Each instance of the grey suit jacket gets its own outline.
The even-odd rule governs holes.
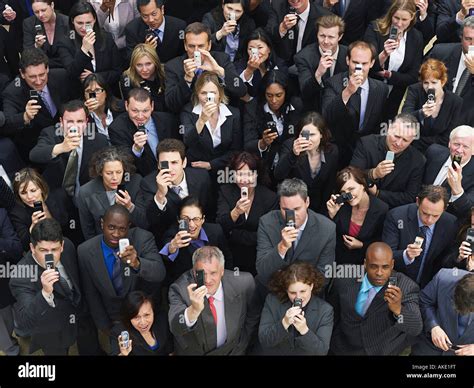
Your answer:
[[[281,231],[285,226],[285,221],[280,210],[274,210],[261,217],[257,234],[257,252],[256,263],[257,275],[256,279],[265,286],[273,273],[297,260],[309,262],[323,274],[325,273],[325,267],[332,264],[335,259],[336,231],[334,223],[324,216],[316,213],[308,208],[308,221],[297,246],[295,252],[291,247],[287,252],[283,260],[278,251],[277,245],[281,240]]]
[[[260,320],[259,333],[259,340],[264,348],[264,354],[275,355],[326,355],[328,351],[333,327],[333,307],[321,299],[313,295],[305,309],[304,314],[309,330],[305,335],[300,335],[293,326],[289,327],[288,331],[283,328],[282,320],[288,309],[293,306],[289,300],[282,304],[274,294],[269,294],[266,299]]]
[[[188,295],[187,286],[195,282],[191,270],[186,272],[171,285],[169,291],[169,301],[170,305],[169,316],[170,329],[175,338],[175,351],[177,355],[241,355],[245,354],[248,343],[257,326],[259,317],[251,307],[252,298],[255,288],[255,283],[251,274],[244,272],[239,272],[238,277],[233,271],[225,270],[222,280],[224,295],[225,314],[227,337],[225,344],[216,349],[217,340],[216,329],[207,299],[205,297],[205,306],[196,323],[191,328],[187,327],[184,317],[184,311],[191,303]]]

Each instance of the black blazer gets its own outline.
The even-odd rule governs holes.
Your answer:
[[[183,43],[184,35],[184,31],[187,23],[182,20],[172,16],[165,15],[165,29],[162,43],[156,50],[161,63],[165,63],[174,58],[184,53],[184,47]],[[137,44],[145,42],[146,32],[149,28],[147,24],[139,17],[128,23],[124,31],[124,35],[126,36],[127,62],[129,63],[133,51]]]
[[[425,152],[428,147],[432,144],[437,144],[447,147],[451,130],[461,124],[462,108],[463,99],[447,89],[445,92],[444,99],[437,118],[425,118],[422,111],[422,107],[427,101],[427,95],[420,81],[419,83],[409,86],[407,96],[402,111],[414,115],[418,120],[420,124],[420,138],[414,141],[413,145],[422,152]]]
[[[59,56],[57,44],[59,40],[69,39],[69,35],[70,29],[68,16],[55,12],[56,16],[54,35],[54,40],[51,44],[47,38],[41,49],[49,57],[49,68],[61,68],[63,65]],[[30,48],[34,47],[36,34],[35,25],[42,25],[44,30],[44,26],[40,20],[34,15],[27,18],[23,21],[23,48]]]
[[[111,145],[124,146],[128,151],[134,157],[137,168],[137,172],[144,176],[156,169],[157,161],[148,143],[144,147],[141,157],[136,157],[132,151],[134,133],[137,131],[135,124],[131,121],[127,112],[125,112],[116,118],[109,127],[109,134]],[[155,125],[159,141],[172,137],[172,135],[177,127],[177,124],[174,116],[170,114],[161,112],[153,112],[151,117]]]
[[[294,61],[298,71],[298,80],[305,109],[306,110],[313,110],[319,112],[321,111],[321,94],[324,87],[324,82],[331,77],[328,71],[322,78],[322,84],[320,84],[316,81],[315,74],[317,68],[318,68],[321,57],[318,43],[314,43],[307,46],[294,56]],[[346,59],[347,53],[347,47],[339,44],[339,50],[334,71],[334,75],[348,70]]]
[[[384,225],[382,237],[382,241],[386,242],[392,249],[395,262],[395,270],[406,273],[407,269],[403,257],[403,252],[407,246],[415,241],[415,237],[419,234],[418,219],[417,215],[418,209],[417,205],[413,203],[395,208],[388,212]],[[424,265],[420,280],[420,287],[423,288],[432,278],[441,267],[445,258],[445,255],[449,248],[450,243],[454,240],[458,228],[456,217],[451,214],[444,212],[436,223],[435,231],[432,237],[428,252],[426,253]],[[402,223],[404,228],[399,228]]]
[[[395,169],[391,173],[375,182],[379,191],[378,198],[382,200],[388,204],[390,208],[414,202],[419,192],[421,186],[425,163],[425,159],[421,152],[410,146],[403,152],[394,159]],[[363,170],[368,170],[376,167],[381,161],[385,160],[387,150],[386,143],[386,137],[381,135],[370,135],[361,138],[357,144],[350,165],[357,167]]]
[[[18,74],[19,64],[19,58],[18,53],[13,45],[9,42],[9,38],[7,30],[3,27],[0,27],[0,73],[2,76],[2,82],[3,82],[0,86],[7,86],[3,84],[11,80],[14,76]]]
[[[257,231],[260,217],[272,210],[278,209],[278,199],[276,194],[265,186],[257,184],[253,201],[247,219],[242,214],[235,223],[230,216],[230,213],[241,196],[240,188],[234,184],[226,184],[220,186],[217,202],[217,213],[216,222],[221,225],[228,239],[230,248],[234,259],[234,266],[238,267],[241,271],[249,272],[256,276],[256,270],[255,263],[256,259]]]
[[[121,96],[124,101],[128,100],[128,95],[131,90],[136,87],[142,87],[146,89],[150,92],[154,105],[154,111],[166,111],[165,107],[164,92],[160,87],[160,83],[158,79],[153,80],[155,81],[144,80],[140,81],[140,85],[136,86],[132,85],[130,81],[127,76],[123,73],[120,78],[119,85]]]
[[[438,14],[436,26],[436,33],[438,37],[438,42],[441,43],[459,42],[461,29],[456,20],[456,16],[457,12],[461,9],[461,0],[438,0]]]
[[[186,156],[189,163],[196,161],[205,161],[210,162],[212,171],[215,172],[226,167],[233,151],[238,151],[242,150],[242,133],[240,115],[239,110],[227,104],[227,108],[231,111],[232,115],[227,117],[226,121],[221,125],[221,142],[218,146],[214,148],[209,130],[206,125],[200,134],[198,134],[195,125],[200,116],[192,112],[193,106],[189,102],[183,109],[180,115],[180,121],[184,131],[183,139],[187,149]]]
[[[165,64],[165,102],[167,107],[171,112],[178,113],[182,110],[185,105],[190,102],[194,84],[197,78],[196,75],[189,86],[184,78],[185,75],[183,65],[183,61],[188,58],[187,54],[184,54],[171,60]],[[210,53],[217,63],[224,69],[225,73],[224,82],[226,95],[234,99],[238,99],[246,95],[247,91],[245,84],[240,78],[235,69],[234,65],[226,53],[217,51],[211,51]]]
[[[392,71],[392,76],[386,82],[393,87],[388,97],[386,111],[386,117],[391,120],[397,113],[406,89],[408,86],[417,82],[419,69],[422,62],[423,52],[423,35],[416,29],[412,28],[407,31],[405,54],[404,59],[398,71]],[[376,32],[375,22],[372,22],[368,27],[364,37],[364,40],[374,45],[378,54],[383,51],[385,42],[388,38],[388,34],[383,37],[380,32]],[[378,60],[378,55],[370,72],[370,76],[380,80],[385,80],[376,74],[379,71],[383,70]],[[384,65],[385,70],[388,68],[389,59],[387,59]]]
[[[336,244],[336,262],[339,264],[353,264],[362,265],[365,258],[367,248],[372,242],[379,241],[382,234],[382,230],[385,216],[389,209],[388,205],[376,197],[369,195],[370,205],[358,236],[353,236],[363,243],[363,248],[350,250],[344,244],[343,235],[349,235],[349,230],[352,211],[351,205],[343,205],[332,220],[336,225],[336,231],[337,235]]]
[[[139,332],[134,327],[129,332],[132,342],[132,350],[128,356],[167,356],[173,352],[173,339],[169,328],[167,312],[163,311],[155,311],[154,316],[154,321],[151,328],[153,335],[157,342],[158,348],[153,351]]]
[[[44,165],[43,177],[51,188],[62,187],[63,180],[70,153],[63,153],[52,159],[52,151],[55,145],[62,143],[64,139],[63,135],[58,133],[56,127],[51,126],[42,130],[36,146],[30,151],[30,159],[32,162]],[[94,133],[94,136],[83,135],[83,151],[81,163],[79,170],[79,182],[81,186],[90,181],[89,172],[89,162],[94,152],[98,151],[108,146],[107,138],[103,134]]]
[[[326,162],[321,164],[321,170],[313,179],[311,175],[311,170],[308,159],[306,155],[301,155],[298,158],[293,152],[293,147],[294,139],[288,139],[283,144],[281,148],[279,161],[274,172],[275,178],[279,181],[289,178],[297,178],[301,179],[307,184],[310,201],[310,208],[316,212],[323,213],[327,202],[334,189],[336,177],[339,152],[337,146],[332,143],[329,150],[324,152]]]

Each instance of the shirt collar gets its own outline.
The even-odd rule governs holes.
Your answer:
[[[221,103],[219,105],[219,118],[227,117],[232,115],[232,113],[225,104]],[[194,113],[198,115],[200,115],[202,111],[202,106],[200,103],[195,106],[194,107],[192,113]]]
[[[380,289],[384,286],[375,286],[371,284],[366,273],[364,276],[361,286],[360,292],[368,292],[371,288],[375,288],[377,292],[381,290]]]
[[[303,232],[307,224],[309,217],[307,213],[306,219],[303,224],[299,227],[299,231]]]
[[[365,90],[368,91],[369,89],[369,79],[367,78],[364,83],[360,86],[360,88]]]
[[[275,114],[269,107],[268,103],[265,103],[263,107],[265,113],[268,113],[274,116],[275,116]],[[287,114],[291,111],[295,110],[295,108],[290,104],[287,106],[286,113]]]
[[[308,5],[305,11],[304,11],[300,14],[298,14],[299,18],[304,22],[305,22],[305,24],[308,19],[309,14],[310,10],[310,3],[308,3]]]
[[[217,290],[214,295],[209,295],[208,293],[207,297],[213,296],[215,300],[223,302],[224,300],[224,294],[223,290],[222,281],[221,281]]]
[[[115,250],[107,245],[104,239],[102,237],[101,244],[102,250],[104,250],[108,253],[111,253],[115,255],[118,249],[115,249]]]
[[[170,186],[171,188],[176,187],[182,187],[180,188],[184,189],[184,185],[186,184],[186,178],[185,171],[183,171],[183,177],[182,181],[178,184],[176,185],[172,185]]]
[[[420,228],[424,225],[420,217],[419,213],[419,209],[418,208],[417,213],[418,227]],[[431,232],[433,232],[435,227],[436,223],[430,226],[427,227],[429,228]]]
[[[208,237],[203,227],[201,227],[201,229],[198,239],[199,240],[206,242],[210,242],[209,241]]]
[[[163,17],[163,21],[162,23],[158,28],[158,29],[164,36],[165,27],[166,19],[167,18]]]

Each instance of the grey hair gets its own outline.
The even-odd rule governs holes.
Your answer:
[[[193,254],[192,259],[192,264],[194,268],[197,262],[211,262],[212,258],[217,259],[223,268],[225,264],[225,260],[224,255],[221,250],[217,247],[213,246],[205,246],[196,250]]]
[[[308,190],[307,186],[301,179],[295,178],[285,179],[282,183],[278,185],[278,198],[285,197],[291,197],[296,195],[300,195],[303,200],[306,200],[308,196]]]
[[[473,28],[474,30],[474,16],[471,16],[464,19],[462,25],[462,30],[467,27],[468,28]]]
[[[474,134],[474,128],[468,125],[460,125],[452,130],[450,133],[449,138],[451,140],[455,137],[457,136],[462,137],[466,137],[473,136]]]

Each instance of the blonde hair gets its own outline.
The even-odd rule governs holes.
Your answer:
[[[227,96],[225,94],[224,87],[220,83],[217,75],[211,72],[205,71],[198,78],[195,84],[193,93],[191,99],[193,106],[199,105],[199,100],[198,96],[199,92],[204,86],[206,84],[210,82],[214,84],[218,88],[219,98],[220,102],[227,105],[229,101]]]
[[[157,54],[155,49],[151,46],[145,43],[141,43],[136,45],[131,55],[130,66],[124,73],[125,76],[129,78],[132,87],[140,87],[140,82],[142,79],[138,73],[136,69],[136,63],[141,59],[146,56],[152,61],[155,66],[155,75],[159,80],[160,88],[159,93],[163,93],[165,89],[165,85],[164,80],[165,80],[164,67],[161,62]]]
[[[412,17],[410,24],[407,30],[411,29],[415,25],[416,21],[416,5],[414,0],[394,0],[392,4],[387,12],[385,16],[376,20],[375,23],[376,26],[375,31],[379,32],[383,36],[389,35],[389,31],[392,24],[392,18],[394,14],[398,11],[406,11],[410,13]]]

